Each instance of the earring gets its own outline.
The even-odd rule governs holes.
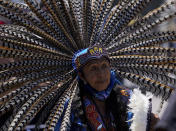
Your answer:
[[[85,86],[87,83],[84,79],[83,82]]]

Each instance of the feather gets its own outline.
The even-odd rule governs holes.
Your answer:
[[[71,112],[71,107],[73,100],[74,97],[76,93],[77,85],[78,84],[74,85],[76,84],[72,85],[76,87],[72,87],[73,89],[72,93],[71,93],[67,108],[66,109],[64,116],[64,120],[63,118],[60,129],[61,130],[65,131],[66,130],[71,126],[70,120]]]
[[[129,110],[127,111],[133,113],[133,118],[127,121],[131,121],[132,122],[130,128],[133,131],[139,131],[146,130],[147,124],[145,123],[149,123],[146,121],[148,121],[147,117],[148,117],[147,115],[149,110],[149,106],[150,104],[149,99],[153,98],[151,94],[145,95],[143,95],[139,89],[134,89],[132,95],[129,100],[130,103],[128,104]]]
[[[140,86],[140,88],[146,90],[144,91],[148,91],[156,95],[156,96],[158,95],[162,97],[163,99],[167,100],[171,93],[173,89],[173,88],[170,87],[166,85],[162,84],[159,82],[152,79],[143,77],[132,73],[127,73],[122,71],[116,70],[116,74],[117,72],[121,77],[125,77],[127,79]]]
[[[80,90],[77,90],[79,85],[76,78],[77,71],[72,68],[72,59],[75,54],[81,50],[95,45],[99,45],[106,49],[111,62],[111,66],[121,78],[125,78],[138,85],[140,90],[148,91],[155,95],[161,96],[163,100],[167,100],[174,89],[170,85],[175,85],[176,81],[173,75],[176,71],[176,59],[174,56],[176,49],[163,47],[163,43],[172,41],[176,41],[176,32],[170,30],[163,32],[154,30],[158,25],[175,17],[176,12],[172,10],[176,3],[174,0],[164,4],[142,16],[141,12],[152,0],[120,0],[117,2],[110,0],[41,0],[41,3],[31,0],[24,0],[25,4],[11,2],[4,0],[0,0],[0,15],[10,20],[10,24],[0,25],[0,58],[13,59],[15,61],[4,64],[0,64],[0,119],[2,116],[5,120],[2,126],[4,130],[24,130],[25,126],[36,121],[36,125],[45,123],[48,130],[55,128],[60,117],[64,116],[60,129],[65,130],[69,129],[70,123],[69,118],[75,102],[80,104],[78,108],[81,108],[81,98],[78,100],[72,99],[79,94]],[[163,15],[166,11],[171,11],[163,17]],[[59,83],[59,87],[55,86]],[[81,110],[80,114],[84,114]],[[67,108],[65,106],[66,102]]]

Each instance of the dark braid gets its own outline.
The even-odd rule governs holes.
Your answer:
[[[108,107],[111,111],[114,117],[116,125],[116,129],[119,131],[128,131],[129,128],[126,121],[127,119],[127,103],[125,103],[122,99],[122,94],[120,92],[121,89],[120,88],[116,86],[112,91],[109,98],[108,98],[106,103],[107,105],[107,109]]]
[[[76,123],[77,120],[80,119],[82,123],[87,129],[88,130],[89,128],[87,124],[86,115],[83,105],[83,93],[84,95],[83,91],[84,92],[83,88],[84,84],[82,80],[79,80],[79,88],[77,89],[77,93],[74,98],[72,106],[73,107],[72,110],[74,110],[74,120],[73,124]]]

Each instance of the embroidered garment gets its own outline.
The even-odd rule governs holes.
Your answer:
[[[84,96],[83,99],[84,104],[85,108],[86,116],[88,120],[88,122],[90,125],[92,130],[95,131],[95,130],[100,131],[114,131],[116,129],[115,122],[113,116],[111,112],[109,112],[105,115],[108,115],[105,117],[108,117],[104,119],[100,112],[99,113],[98,108],[94,102],[86,96]]]

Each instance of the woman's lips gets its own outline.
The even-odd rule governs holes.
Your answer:
[[[101,84],[106,83],[107,80],[99,80],[101,81],[96,81],[97,84]]]

